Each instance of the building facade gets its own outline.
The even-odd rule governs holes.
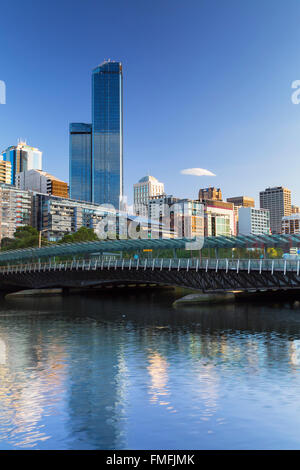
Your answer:
[[[239,197],[235,197],[227,198],[227,202],[232,203],[234,206],[235,217],[236,227],[236,234],[240,233],[239,232],[239,209],[242,207],[253,207],[255,206],[255,202],[253,198],[246,196],[237,196]]]
[[[233,206],[246,207],[253,207],[255,206],[255,202],[253,198],[246,196],[238,196],[240,197],[235,197],[227,198],[226,201],[231,203],[235,205]]]
[[[260,192],[260,208],[264,209],[268,209],[270,212],[270,226],[272,234],[277,234],[281,233],[282,227],[282,218],[286,216],[290,216],[292,211],[291,206],[291,191],[284,187],[275,187],[271,188],[266,188],[266,190]]]
[[[300,207],[295,205],[292,205],[291,208],[291,213],[293,214],[300,213]]]
[[[68,184],[52,175],[43,171],[39,170],[31,170],[23,172],[16,174],[16,187],[23,190],[29,190],[51,195],[63,197],[68,198]]]
[[[93,70],[92,75],[92,124],[72,123],[70,127],[70,193],[72,198],[88,201],[99,204],[110,204],[118,209],[123,196],[123,74],[121,62],[105,61]]]
[[[96,204],[79,201],[45,194],[33,193],[33,224],[39,231],[43,231],[44,236],[51,241],[59,241],[66,233],[73,233],[79,230],[83,226],[95,230],[98,223],[102,221],[105,216],[112,215],[116,213]]]
[[[283,217],[282,220],[282,233],[287,234],[299,234],[300,232],[300,213],[293,213],[292,215]]]
[[[149,209],[148,205],[149,203],[149,199],[154,196],[159,196],[164,194],[164,184],[158,181],[155,177],[151,176],[146,176],[141,178],[138,183],[134,184],[134,214],[144,217],[149,217]]]
[[[27,225],[32,225],[32,195],[27,191],[22,191],[10,185],[2,183],[0,186],[0,241],[4,238],[13,238],[15,232],[17,228]]]
[[[270,215],[269,210],[265,209],[258,209],[251,207],[241,207],[239,210],[239,234],[246,235],[259,235],[270,234]]]
[[[92,201],[92,125],[83,123],[70,123],[70,133],[69,150],[70,154],[69,163],[69,172],[70,198],[83,201]]]
[[[1,160],[0,161],[0,183],[12,184],[11,183],[11,163],[7,161]]]
[[[42,169],[42,153],[39,149],[32,147],[28,146],[26,142],[19,142],[17,146],[12,146],[3,151],[0,157],[1,160],[11,163],[11,179],[10,184],[15,185],[16,183],[16,177],[17,173],[33,169]]]
[[[198,199],[201,201],[211,200],[218,201],[222,201],[222,193],[220,188],[210,187],[208,188],[204,188],[200,189],[198,195]]]
[[[205,236],[222,236],[220,235],[231,236],[236,235],[236,224],[234,208],[233,204],[217,200],[206,200],[204,206],[204,214],[205,232]]]
[[[188,237],[186,238],[200,237],[204,236],[204,205],[197,200],[183,199],[174,197],[171,195],[157,195],[149,198],[149,219],[162,223],[164,227],[169,229],[175,238]]]

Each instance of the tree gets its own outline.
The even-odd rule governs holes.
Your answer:
[[[63,238],[60,241],[60,243],[73,243],[77,242],[94,241],[98,241],[99,239],[98,237],[95,233],[93,229],[82,226],[77,232],[65,234]]]
[[[5,237],[1,242],[1,250],[6,250],[19,249],[33,247],[38,247],[39,243],[39,233],[37,229],[31,226],[23,226],[17,228],[14,234],[14,238],[12,239]],[[44,238],[42,241],[47,242]]]
[[[284,251],[280,248],[274,249],[276,248],[271,247],[267,249],[267,253],[269,258],[282,258],[283,252]]]

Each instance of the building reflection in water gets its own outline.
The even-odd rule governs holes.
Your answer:
[[[168,407],[166,408],[172,412],[176,412],[170,402],[170,394],[168,382],[168,370],[169,366],[167,360],[160,354],[156,351],[149,351],[148,356],[148,360],[149,364],[147,367],[150,377],[151,381],[149,390],[150,398],[150,403],[157,404]]]
[[[143,432],[143,413],[145,413],[151,437],[152,414],[158,429],[162,422],[172,442],[176,443],[176,425],[179,437],[186,422],[196,437],[200,431],[214,433],[214,423],[227,424],[226,418],[232,414],[232,399],[239,400],[244,392],[251,402],[250,392],[265,398],[278,410],[278,401],[282,397],[293,403],[292,387],[283,388],[282,383],[291,384],[291,376],[297,390],[300,353],[299,312],[287,307],[270,308],[262,306],[232,305],[201,309],[177,310],[161,305],[161,299],[133,295],[128,297],[65,297],[51,301],[40,299],[36,307],[32,301],[28,304],[33,308],[25,310],[26,302],[0,317],[0,448],[3,441],[7,447],[24,448],[119,449],[128,447],[128,435],[136,442],[138,437],[131,437]],[[270,384],[277,387],[276,401],[270,392]]]
[[[68,410],[69,416],[68,423],[70,436],[72,436],[72,446],[77,449],[84,448],[109,449],[119,448],[125,446],[124,430],[125,422],[126,393],[128,377],[124,350],[126,343],[126,331],[111,323],[104,321],[98,322],[95,314],[99,316],[99,304],[98,300],[90,299],[89,321],[80,322],[72,327],[70,334],[68,353],[69,363],[76,366],[69,369],[68,390]],[[82,304],[77,306],[77,312],[86,312],[86,299],[79,297],[78,302]]]
[[[293,368],[297,369],[300,365],[300,340],[291,340],[289,346],[289,351],[290,363]]]
[[[56,410],[56,406],[64,392],[64,385],[66,377],[66,367],[64,349],[58,337],[51,345],[43,344],[44,339],[41,334],[36,337],[34,356],[30,355],[33,336],[29,333],[22,332],[22,337],[16,342],[10,337],[6,339],[6,331],[1,329],[0,334],[2,343],[5,347],[6,358],[0,365],[0,431],[1,439],[5,439],[10,446],[27,448],[34,447],[40,443],[52,437],[44,428],[42,421],[45,417],[50,415]],[[16,329],[16,336],[19,336]],[[10,426],[6,426],[9,421]]]

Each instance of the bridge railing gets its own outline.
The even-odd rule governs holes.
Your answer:
[[[246,272],[257,271],[261,273],[269,270],[272,274],[274,271],[289,272],[296,272],[299,276],[300,268],[300,260],[264,259],[239,259],[177,258],[168,259],[162,258],[147,259],[149,258],[125,259],[117,259],[104,257],[100,257],[92,260],[77,259],[61,261],[60,262],[50,261],[44,263],[40,262],[2,266],[0,268],[0,274],[39,272],[46,271],[78,270],[117,269],[140,270],[144,269],[161,270],[197,270],[214,271],[216,272],[223,271],[227,272],[232,271],[240,272],[241,271]]]

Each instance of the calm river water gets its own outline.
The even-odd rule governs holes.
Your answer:
[[[0,449],[268,449],[300,449],[300,306],[298,302],[172,308],[173,291],[149,291],[121,296],[114,295],[72,296],[0,301]]]

